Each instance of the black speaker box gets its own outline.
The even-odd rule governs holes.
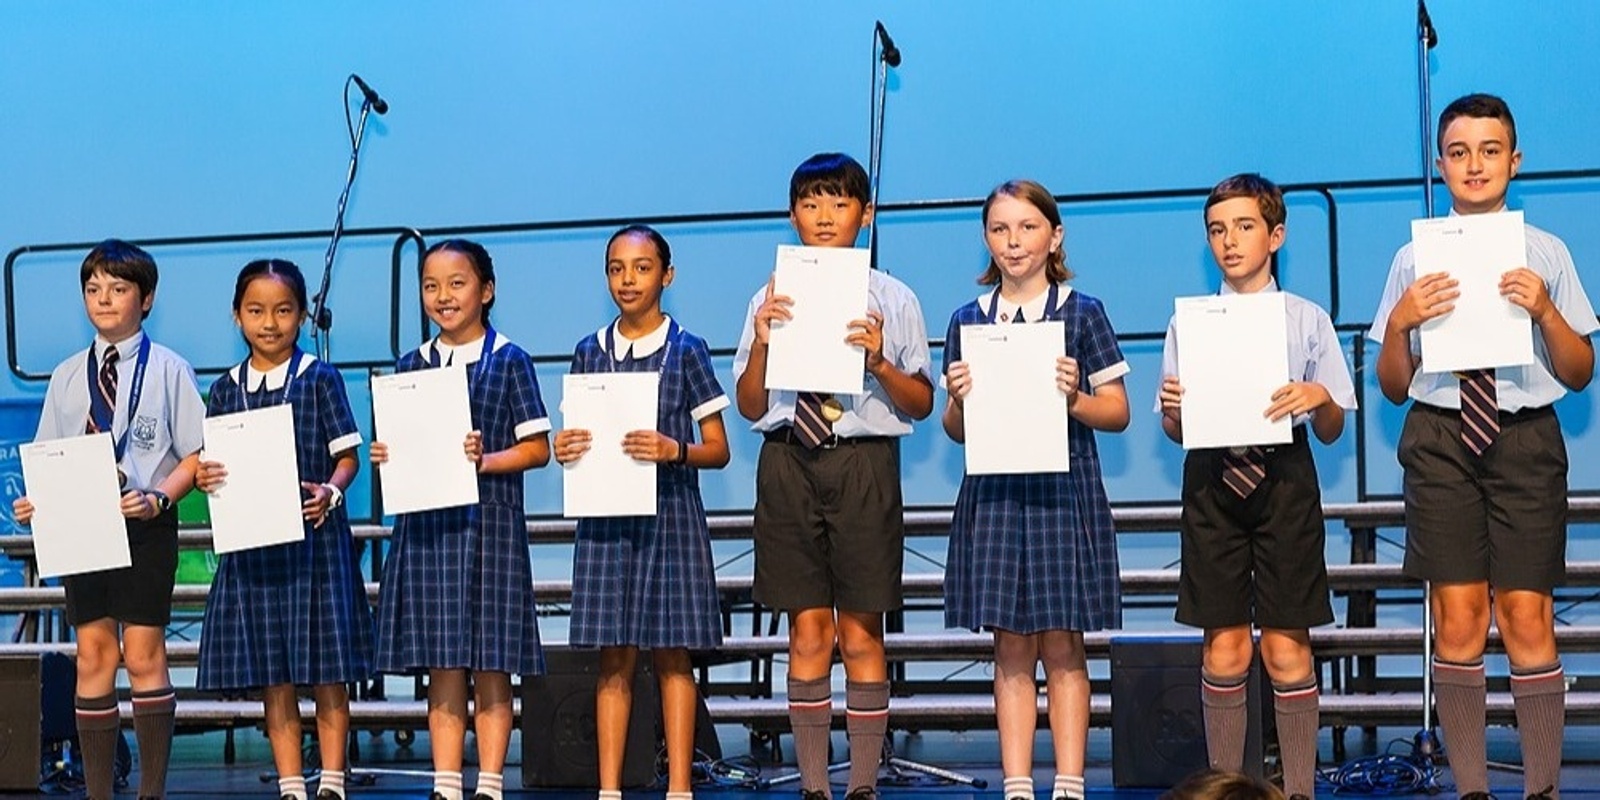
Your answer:
[[[0,657],[0,791],[15,790],[38,791],[41,762],[41,665],[38,656]]]
[[[523,786],[533,788],[598,788],[598,775],[595,704],[599,662],[598,650],[546,651],[546,674],[524,677],[522,684],[522,740]],[[648,785],[654,780],[660,715],[657,682],[647,653],[640,653],[634,677],[630,721],[625,745],[622,786],[634,789]]]
[[[1190,774],[1208,766],[1200,688],[1201,640],[1196,637],[1115,637],[1111,643],[1113,783],[1117,787],[1171,787]],[[1264,741],[1271,721],[1270,703],[1264,703],[1266,680],[1258,658],[1253,662],[1247,690],[1247,718],[1251,720],[1245,745],[1244,772],[1257,777],[1262,775],[1265,757]]]

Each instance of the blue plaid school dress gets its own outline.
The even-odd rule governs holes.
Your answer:
[[[1069,423],[1070,473],[964,476],[953,514],[946,569],[946,626],[972,629],[999,629],[1022,634],[1051,630],[1091,631],[1121,626],[1120,584],[1114,525],[1104,487],[1094,432],[1074,418]],[[1102,303],[1091,297],[1071,290],[1047,319],[1065,321],[1066,353],[1079,361],[1084,387],[1095,375],[1118,376],[1127,369]],[[944,368],[961,359],[960,326],[990,321],[976,300],[954,311],[947,333]]]
[[[329,512],[320,528],[305,522],[305,540],[222,555],[205,610],[196,687],[203,690],[237,690],[283,684],[312,685],[360,681],[372,672],[373,624],[346,511],[342,506]],[[331,478],[335,462],[329,445],[350,449],[361,442],[340,374],[324,362],[313,360],[300,374],[287,382],[287,400],[292,406],[299,480],[322,484]],[[224,374],[213,384],[208,401],[208,417],[283,403],[285,388],[247,393],[240,385],[242,368]]]
[[[657,465],[657,517],[583,518],[577,527],[573,574],[573,600],[569,642],[576,647],[631,646],[647,648],[713,649],[722,643],[721,609],[716,587],[708,527],[698,484],[698,470],[684,465]],[[699,420],[728,406],[728,399],[715,378],[705,340],[680,329],[675,321],[669,322],[665,342],[653,352],[636,358],[623,337],[612,336],[616,348],[627,350],[620,362],[601,344],[600,334],[589,335],[577,345],[572,366],[573,373],[658,371],[661,375],[657,429],[678,442],[694,442]],[[594,447],[621,445],[595,442]]]
[[[525,518],[522,474],[479,475],[480,504],[398,515],[392,547],[385,564],[379,605],[377,670],[389,674],[414,674],[433,669],[465,669],[531,675],[543,672]],[[484,453],[506,450],[517,442],[516,427],[536,422],[538,431],[549,429],[531,357],[517,345],[506,342],[467,368],[473,426],[482,432]],[[430,366],[420,350],[401,356],[396,369],[404,373]]]

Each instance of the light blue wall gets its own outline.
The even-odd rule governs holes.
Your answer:
[[[502,2],[50,3],[25,0],[0,7],[0,245],[326,228],[348,157],[338,90],[347,71],[360,71],[394,106],[370,127],[349,225],[436,228],[465,224],[782,208],[789,171],[812,151],[841,148],[866,159],[870,29],[882,18],[906,56],[890,82],[883,201],[979,196],[1006,177],[1034,176],[1059,194],[1208,186],[1229,173],[1255,169],[1285,183],[1408,177],[1418,173],[1414,8],[1409,2],[893,2],[828,0],[810,3]],[[1431,62],[1436,106],[1467,90],[1497,91],[1514,104],[1529,171],[1594,168],[1600,109],[1586,90],[1600,78],[1600,16],[1583,0],[1537,3],[1436,0],[1431,9],[1443,39]],[[1122,331],[1161,330],[1176,296],[1214,288],[1195,200],[1069,205],[1067,242],[1079,289],[1103,298]],[[605,230],[484,238],[501,266],[499,327],[536,353],[560,355],[612,313],[598,269]],[[1328,281],[1327,204],[1310,192],[1293,195],[1284,276],[1290,288],[1327,304],[1339,292],[1342,323],[1369,319],[1391,256],[1422,207],[1415,190],[1338,192],[1340,285]],[[281,254],[319,273],[323,241],[156,250],[164,275],[151,331],[203,366],[230,363],[243,356],[226,308],[233,273],[248,258]],[[791,232],[776,222],[669,228],[680,266],[669,309],[718,347],[735,344],[745,303]],[[942,337],[949,311],[970,297],[984,257],[975,216],[967,211],[885,215],[881,261],[920,293],[932,335]],[[1102,438],[1108,488],[1116,501],[1174,499],[1181,453],[1161,437],[1150,411],[1159,347],[1129,344],[1135,423],[1127,434]],[[71,255],[25,257],[17,269],[19,360],[41,373],[86,340]],[[346,241],[334,282],[337,358],[377,358],[387,353],[389,241],[378,237]],[[1513,199],[1534,221],[1565,236],[1592,291],[1600,291],[1599,181],[1519,187]],[[939,505],[952,501],[962,456],[930,423],[906,444],[908,502]],[[1600,489],[1593,392],[1562,403],[1577,488]],[[1398,419],[1367,383],[1371,490],[1395,491]],[[729,470],[703,477],[710,507],[749,508],[756,440],[740,435]],[[1355,498],[1353,432],[1320,456],[1329,500]],[[531,478],[530,512],[558,511],[556,475]],[[38,395],[42,386],[3,379],[0,396]],[[554,364],[540,373],[553,402],[562,369]],[[367,402],[356,379],[358,415]]]

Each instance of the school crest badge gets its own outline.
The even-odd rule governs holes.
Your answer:
[[[149,450],[154,447],[157,435],[157,429],[158,421],[156,417],[140,415],[136,418],[131,435],[135,445],[144,450]]]

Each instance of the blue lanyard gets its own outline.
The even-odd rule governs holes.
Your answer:
[[[496,340],[496,331],[491,327],[487,327],[479,360],[473,370],[472,377],[481,379],[482,375],[490,356],[493,351]],[[438,340],[436,337],[429,347],[429,356],[428,360],[431,367],[436,368],[442,366],[437,347]],[[453,362],[453,350],[450,358]]]
[[[129,405],[123,433],[114,439],[114,454],[119,463],[127,450],[128,436],[133,426],[142,395],[142,388],[151,347],[151,338],[145,333],[140,344],[129,394]],[[99,431],[112,432],[115,408],[97,390],[98,368],[95,345],[92,343],[88,353],[88,386],[91,419]]]
[[[303,352],[296,346],[288,363],[286,377],[282,388],[283,394],[278,403],[266,404],[259,407],[266,407],[270,405],[277,405],[288,402],[290,389],[300,370]],[[248,384],[249,380],[249,359],[247,358],[240,366],[241,393],[244,410],[251,411],[249,396],[253,393]],[[269,390],[263,389],[263,394],[267,394]],[[263,373],[263,385],[265,380],[265,373]]]
[[[1052,282],[1049,287],[1040,321],[1050,318],[1057,308],[1059,284]],[[1000,295],[1000,290],[997,286],[990,298],[986,318],[987,324],[995,324],[997,319],[998,302]],[[1021,312],[1019,305],[1018,317],[1017,321],[1021,321]]]
[[[680,329],[676,321],[669,318],[669,327],[664,345],[662,349],[662,356],[658,371],[663,377],[666,369],[671,350],[679,335]],[[615,340],[614,333],[617,323],[615,322],[606,328],[606,354],[607,372],[615,372],[616,364],[622,360],[616,357]]]

